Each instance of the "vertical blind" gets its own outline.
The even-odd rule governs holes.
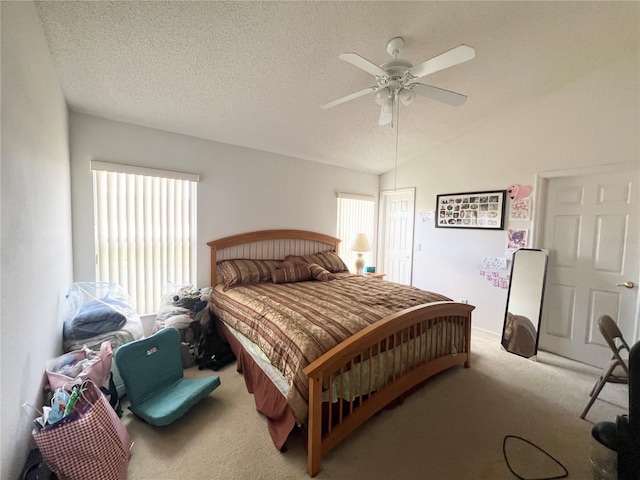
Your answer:
[[[178,284],[194,283],[196,276],[196,225],[197,175],[92,161],[96,265],[96,281],[116,283],[122,286],[134,300],[138,313],[145,314],[157,312],[162,298],[169,283]]]
[[[358,233],[366,233],[373,250],[374,246],[375,212],[376,198],[372,196],[367,196],[342,193],[338,193],[337,206],[337,237],[341,239],[338,254],[346,263],[350,270],[355,271],[356,252],[352,252],[350,248]],[[362,254],[366,265],[374,265],[374,251]]]

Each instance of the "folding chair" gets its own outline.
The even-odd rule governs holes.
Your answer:
[[[180,333],[174,328],[164,328],[151,336],[122,345],[115,352],[114,359],[124,383],[132,412],[150,424],[158,426],[168,425],[183,415],[194,405],[207,396],[220,385],[220,378],[214,375],[202,378],[192,379],[184,378],[181,355]]]
[[[628,356],[630,349],[615,321],[608,315],[603,315],[598,319],[599,330],[612,351],[613,355],[608,364],[601,374],[591,391],[590,396],[590,400],[580,416],[583,420],[604,386],[607,382],[629,384],[629,375],[628,360],[622,358],[621,353],[626,350]]]

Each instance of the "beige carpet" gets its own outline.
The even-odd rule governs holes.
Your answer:
[[[565,466],[571,479],[592,479],[593,471],[589,458],[592,446],[591,429],[595,422],[615,420],[616,416],[628,412],[628,388],[623,385],[607,384],[585,420],[578,418],[588,399],[588,393],[601,371],[542,351],[534,362],[502,351],[496,337],[474,330],[472,338],[472,365],[470,369],[455,368],[436,377],[397,408],[386,411],[372,419],[325,458],[318,479],[513,479],[503,456],[502,446],[505,435],[520,436],[542,448]],[[264,419],[256,412],[253,400],[233,364],[218,372],[187,369],[187,376],[218,374],[222,385],[183,417],[170,426],[158,428],[146,424],[127,411],[123,417],[134,443],[128,479],[306,479],[306,453],[298,438],[290,439],[287,452],[281,454],[272,445]],[[518,473],[528,479],[563,473],[558,467],[552,468],[546,458],[529,445],[509,440],[509,460],[519,468]]]

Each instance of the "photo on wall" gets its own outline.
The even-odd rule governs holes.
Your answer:
[[[507,248],[512,249],[518,249],[527,247],[527,242],[528,230],[526,229],[509,228],[507,238]]]
[[[509,219],[512,220],[530,220],[531,214],[531,202],[530,198],[525,198],[520,200],[512,200],[511,205]]]
[[[509,228],[507,231],[507,240],[506,257],[511,260],[513,258],[513,254],[518,250],[522,248],[526,248],[528,243],[528,229]]]
[[[436,195],[436,219],[435,226],[439,228],[484,229],[504,230],[504,225],[506,190],[486,191]]]

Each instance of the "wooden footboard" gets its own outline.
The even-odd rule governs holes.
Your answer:
[[[404,310],[375,323],[329,351],[304,369],[309,379],[308,458],[308,474],[313,477],[320,471],[321,459],[346,437],[372,416],[397,398],[434,375],[456,365],[470,366],[470,339],[472,306],[453,302],[436,302]],[[322,408],[325,401],[331,402],[332,408]]]

